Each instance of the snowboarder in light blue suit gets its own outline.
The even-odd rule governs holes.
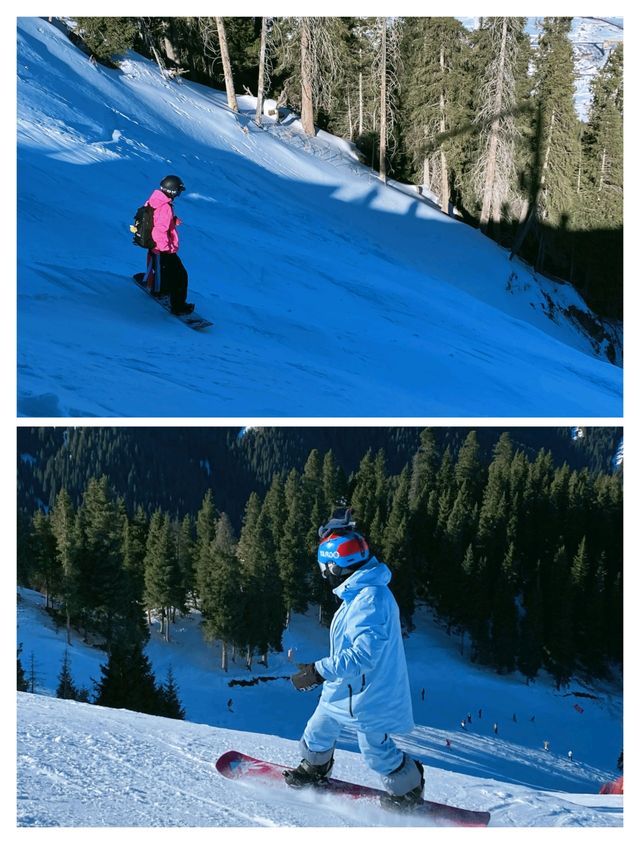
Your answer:
[[[288,784],[294,787],[323,784],[331,770],[335,745],[342,728],[347,725],[355,728],[360,749],[368,765],[381,776],[387,797],[383,802],[394,807],[409,807],[421,799],[424,781],[422,765],[399,750],[389,734],[410,732],[414,726],[409,681],[402,637],[398,606],[388,586],[392,576],[389,568],[371,555],[365,538],[356,532],[351,510],[344,508],[335,512],[329,522],[319,530],[321,540],[318,551],[318,560],[323,575],[334,587],[333,592],[342,602],[332,621],[330,632],[330,656],[300,666],[300,671],[291,678],[297,690],[306,691],[323,684],[320,702],[306,726],[300,744],[302,760],[298,768],[284,774]]]

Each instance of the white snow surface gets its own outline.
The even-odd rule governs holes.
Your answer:
[[[229,110],[223,93],[190,82],[164,80],[155,64],[130,52],[118,71],[92,65],[57,26],[42,18],[18,18],[17,41],[18,237],[18,415],[29,417],[374,417],[617,416],[622,414],[622,369],[606,360],[605,343],[595,344],[562,309],[586,307],[572,286],[539,277],[478,231],[440,212],[430,197],[394,183],[385,185],[354,157],[352,145],[323,132],[311,140],[303,135],[294,114],[258,128],[252,120],[254,100],[241,96],[238,116]],[[132,283],[131,274],[144,269],[145,253],[132,245],[129,227],[134,212],[168,172],[180,175],[188,188],[175,204],[182,221],[180,254],[190,274],[189,298],[215,325],[203,332],[190,331],[152,302]]]
[[[58,699],[54,695],[66,645],[65,634],[45,612],[43,595],[19,588],[17,641],[22,644],[22,662],[29,673],[33,654],[37,694],[17,693],[17,826],[22,827],[380,827],[429,825],[425,818],[391,816],[363,802],[352,802],[225,780],[213,767],[217,756],[232,748],[285,765],[298,764],[298,738],[317,701],[316,693],[298,694],[284,676],[291,673],[296,661],[310,661],[327,653],[328,631],[317,624],[312,613],[295,616],[284,637],[284,652],[270,655],[268,668],[254,664],[252,673],[238,661],[225,673],[219,668],[219,647],[203,642],[195,612],[177,621],[169,644],[161,640],[155,624],[147,651],[159,683],[171,664],[188,720],[178,721]],[[416,630],[405,640],[416,726],[410,734],[396,737],[398,744],[426,764],[426,798],[492,813],[491,827],[525,828],[538,827],[622,827],[623,796],[597,794],[600,784],[617,776],[615,761],[622,745],[622,696],[619,686],[588,686],[575,678],[559,692],[544,676],[528,687],[520,675],[500,676],[466,661],[459,653],[459,641],[447,635],[423,608],[418,614]],[[345,732],[338,743],[334,773],[337,777],[379,787],[378,777],[367,768],[357,750],[355,734]],[[74,683],[89,688],[107,657],[75,635],[68,652]],[[229,686],[229,681],[273,676],[252,686]],[[468,712],[473,718],[462,728]],[[292,648],[294,664],[287,659]]]

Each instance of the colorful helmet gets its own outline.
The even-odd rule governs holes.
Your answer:
[[[169,175],[160,182],[160,190],[168,196],[172,197],[172,198],[177,196],[185,190],[185,187],[182,181],[178,176],[173,175]]]
[[[370,557],[369,547],[364,537],[352,530],[347,532],[330,534],[320,542],[317,555],[317,560],[324,577],[327,577],[327,573],[340,577],[348,576],[367,562]]]

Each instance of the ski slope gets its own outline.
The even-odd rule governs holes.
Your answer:
[[[295,115],[260,128],[252,122],[253,99],[240,97],[241,114],[232,114],[222,93],[197,84],[163,79],[155,65],[131,52],[118,71],[92,65],[59,28],[41,18],[19,18],[18,23],[18,364],[17,403],[19,416],[128,417],[509,417],[618,416],[622,414],[622,369],[607,360],[607,340],[595,343],[567,313],[587,308],[572,287],[536,277],[520,262],[509,262],[507,252],[408,187],[383,183],[356,159],[350,145],[322,132],[314,140],[302,136]],[[188,190],[177,200],[182,258],[190,274],[189,300],[216,325],[201,333],[192,332],[151,304],[130,280],[144,266],[145,253],[132,245],[128,227],[134,212],[168,172],[180,174]]]
[[[238,661],[225,674],[219,667],[219,647],[203,643],[196,613],[178,620],[169,643],[161,641],[155,624],[147,651],[159,683],[171,664],[187,720],[182,722],[54,698],[65,647],[65,634],[43,610],[43,596],[20,588],[18,607],[18,640],[27,674],[33,654],[38,694],[17,693],[17,815],[19,827],[74,826],[328,827],[416,825],[416,819],[397,818],[360,804],[337,804],[329,798],[251,787],[225,780],[213,769],[216,757],[231,748],[287,765],[298,762],[297,740],[316,703],[316,694],[297,694],[286,677],[293,669],[286,655],[291,647],[294,661],[310,661],[326,653],[328,631],[316,624],[312,614],[294,617],[285,635],[283,654],[270,654],[268,668],[255,664],[251,673]],[[491,827],[621,827],[623,822],[623,797],[597,794],[600,784],[617,776],[615,761],[622,745],[622,696],[618,686],[587,686],[574,677],[566,688],[556,691],[544,675],[529,687],[518,675],[500,676],[465,661],[457,645],[424,611],[406,644],[416,726],[411,733],[397,738],[399,745],[422,760],[426,767],[426,797],[438,801],[492,812]],[[343,733],[337,747],[334,776],[379,787],[377,777],[362,763],[354,733]],[[68,651],[73,682],[90,688],[106,656],[75,637]],[[253,679],[253,686],[236,683]],[[468,712],[473,718],[462,728]]]

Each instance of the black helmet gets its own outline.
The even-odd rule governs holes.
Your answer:
[[[185,187],[181,179],[175,175],[169,175],[160,182],[160,190],[168,196],[173,198],[177,196],[185,190]]]

